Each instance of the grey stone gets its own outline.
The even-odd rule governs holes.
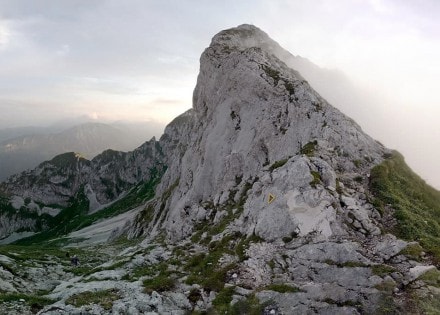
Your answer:
[[[389,234],[386,234],[381,242],[377,243],[375,247],[375,253],[379,256],[386,260],[388,260],[402,251],[406,247],[408,243],[402,240],[398,239],[393,235]]]
[[[411,280],[414,280],[418,278],[425,273],[431,270],[436,269],[436,267],[431,265],[427,266],[419,265],[412,268],[410,268],[409,273],[410,271]]]

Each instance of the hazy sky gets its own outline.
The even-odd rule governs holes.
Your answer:
[[[367,132],[388,146],[404,153],[411,166],[426,179],[440,189],[440,123],[440,94],[437,87],[440,77],[440,0],[318,0],[314,1],[286,0],[226,0],[220,1],[184,0],[64,0],[0,0],[0,128],[21,125],[35,125],[52,122],[58,119],[85,115],[89,117],[114,120],[120,119],[153,120],[165,123],[191,106],[192,93],[198,72],[200,55],[214,34],[223,29],[246,23],[255,24],[295,55],[306,57],[319,66],[341,70],[358,86],[374,95],[380,100],[375,106],[380,109],[377,127],[363,123],[362,115],[351,114]]]

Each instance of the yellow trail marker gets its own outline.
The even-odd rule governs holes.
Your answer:
[[[275,199],[275,196],[273,194],[269,193],[268,198],[268,204],[272,203]]]

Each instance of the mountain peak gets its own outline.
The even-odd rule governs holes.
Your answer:
[[[265,43],[272,41],[268,35],[256,26],[248,24],[242,24],[242,25],[219,32],[218,34],[214,36],[211,43],[211,47],[217,45],[222,45],[239,48],[241,50],[252,47],[258,47]]]
[[[242,24],[242,25],[221,31],[214,36],[208,49],[211,48],[220,48],[219,50],[223,52],[229,53],[234,50],[243,51],[252,48],[259,49],[275,56],[282,61],[287,64],[291,59],[295,59],[296,57],[282,47],[266,33],[256,26],[248,24]]]
[[[280,56],[289,54],[265,33],[255,26],[242,25],[222,32],[214,36],[211,44],[201,56],[200,71],[193,99],[194,121],[188,124],[192,129],[186,152],[182,152],[183,158],[178,161],[171,161],[170,178],[180,178],[179,186],[182,190],[170,204],[171,212],[165,223],[170,235],[176,238],[186,237],[193,216],[187,216],[188,221],[182,220],[180,209],[193,206],[202,199],[222,205],[229,195],[229,191],[240,191],[244,187],[235,184],[235,178],[243,178],[241,185],[250,184],[256,177],[260,178],[266,194],[271,190],[280,190],[278,199],[289,205],[289,195],[308,200],[316,200],[312,174],[319,174],[324,179],[322,194],[327,195],[326,187],[336,188],[336,178],[349,177],[354,173],[366,175],[370,166],[381,161],[386,149],[364,133],[356,123],[336,109],[317,93],[299,73],[287,65]],[[253,219],[244,234],[252,230],[260,237],[267,240],[280,239],[293,232],[292,228],[299,225],[297,233],[305,236],[312,228],[326,236],[339,234],[336,227],[332,233],[326,225],[322,225],[316,213],[309,215],[318,219],[299,219],[293,214],[295,223],[288,223],[285,230],[266,221],[267,206],[255,195],[256,203],[249,214]],[[304,180],[292,183],[292,187],[285,187],[285,180],[278,182],[269,174],[283,162],[290,167],[277,169],[280,177],[288,177],[287,173],[296,168],[294,177]],[[280,213],[279,222],[290,222],[289,212]],[[175,143],[183,143],[179,133],[174,135]],[[365,160],[363,170],[355,167]],[[330,213],[320,209],[324,216]],[[274,214],[268,214],[267,218],[273,218]],[[335,218],[325,221],[336,222]],[[258,206],[261,211],[258,217]]]
[[[67,153],[60,154],[56,156],[49,161],[44,161],[41,165],[51,164],[57,167],[61,168],[66,167],[70,167],[75,165],[79,162],[81,161],[83,162],[88,161],[86,158],[79,153],[75,152],[65,152]]]

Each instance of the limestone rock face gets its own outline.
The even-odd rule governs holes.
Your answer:
[[[168,162],[168,169],[158,189],[158,196],[162,194],[178,180],[177,186],[167,201],[168,213],[163,214],[163,225],[171,238],[178,239],[186,236],[191,232],[198,213],[197,209],[204,201],[219,205],[225,203],[234,191],[240,191],[246,183],[254,185],[244,210],[245,228],[249,234],[253,230],[262,237],[271,240],[295,233],[302,235],[315,231],[325,236],[331,236],[337,228],[336,210],[331,203],[338,203],[338,198],[327,187],[335,189],[337,176],[343,177],[353,173],[366,178],[369,167],[381,161],[386,149],[364,133],[358,125],[329,104],[313,90],[297,71],[288,68],[282,60],[282,49],[263,32],[254,26],[244,25],[221,32],[214,37],[211,44],[201,56],[200,71],[193,99],[193,108],[168,126],[160,142]],[[267,195],[271,192],[277,196],[275,202],[267,206]],[[289,159],[287,166],[274,170],[273,166]],[[357,169],[353,161],[364,161],[364,169]],[[366,218],[360,218],[371,230]]]
[[[272,310],[277,314],[304,313],[311,309],[323,314],[358,314],[359,309],[367,313],[374,313],[384,294],[378,289],[390,283],[397,286],[394,278],[376,275],[380,265],[399,254],[406,246],[406,242],[381,235],[380,214],[369,201],[368,180],[370,169],[382,161],[389,150],[365,134],[355,122],[333,107],[314,90],[297,71],[288,67],[285,62],[291,56],[259,29],[248,24],[218,33],[200,58],[200,72],[193,98],[193,108],[171,123],[160,140],[168,167],[156,192],[157,198],[149,204],[155,214],[152,220],[143,220],[140,216],[132,226],[127,226],[125,231],[131,236],[146,235],[150,239],[162,231],[172,243],[199,237],[211,244],[235,234],[248,239],[257,238],[262,243],[251,245],[246,252],[246,259],[230,273],[230,284],[237,286],[237,293],[268,286],[272,283],[291,283],[301,291],[293,294],[262,291],[256,295],[261,302],[277,302]],[[401,273],[408,273],[411,265],[402,257]],[[222,265],[234,262],[234,257],[226,254],[221,257]],[[214,226],[216,233],[204,228],[205,224]]]
[[[334,233],[331,226],[336,223],[336,209],[331,205],[338,201],[333,195],[321,186],[314,188],[309,185],[314,180],[311,171],[317,167],[307,157],[298,156],[288,160],[286,164],[270,173],[266,173],[253,187],[249,194],[244,213],[244,233],[250,235],[254,232],[258,236],[271,241],[291,236],[304,236],[312,232],[328,237]]]

